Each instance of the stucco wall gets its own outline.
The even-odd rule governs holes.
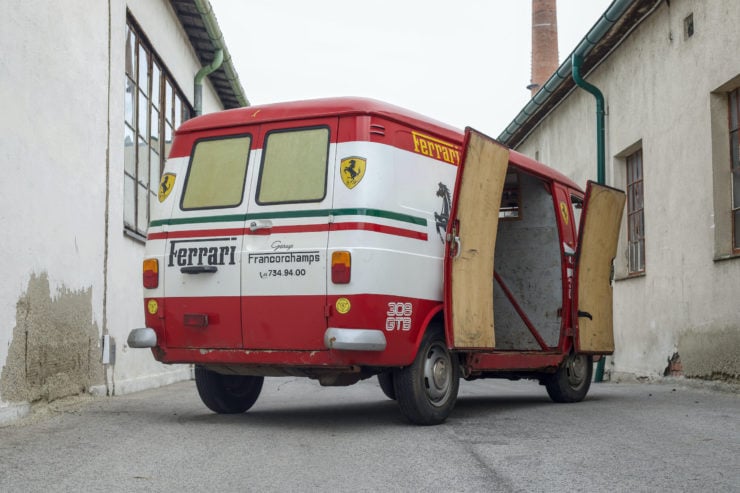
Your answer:
[[[730,0],[707,2],[676,0],[660,5],[605,62],[586,78],[602,90],[607,100],[607,182],[624,189],[626,178],[624,156],[640,145],[643,151],[645,197],[646,275],[627,279],[626,232],[625,225],[615,266],[618,280],[614,284],[616,350],[609,369],[616,375],[658,376],[664,373],[670,357],[679,353],[685,376],[740,378],[740,314],[737,308],[737,294],[740,290],[740,258],[715,262],[715,227],[725,217],[715,217],[714,167],[725,163],[714,163],[712,121],[726,115],[726,105],[717,105],[724,115],[713,114],[709,106],[715,90],[740,75],[740,63],[736,48],[740,39],[736,21],[740,16],[740,3]],[[592,96],[578,89],[529,137],[520,150],[564,171],[582,185],[587,177],[595,180],[595,104]],[[684,38],[684,18],[693,13],[695,35]]]
[[[168,1],[52,2],[37,0],[11,0],[4,10],[0,46],[6,47],[0,60],[0,92],[3,96],[3,116],[0,120],[0,167],[2,174],[0,228],[4,237],[0,266],[4,281],[0,285],[0,421],[23,413],[30,401],[56,398],[81,391],[120,392],[156,385],[188,376],[189,370],[156,364],[148,351],[128,351],[124,346],[129,329],[143,325],[141,275],[143,244],[123,235],[123,155],[124,36],[127,4],[192,104],[192,79],[200,65]],[[107,331],[117,342],[115,366],[104,369],[101,361],[100,336]],[[221,107],[209,83],[204,88],[204,111],[215,111]]]

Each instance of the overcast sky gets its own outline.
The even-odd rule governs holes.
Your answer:
[[[531,78],[531,0],[303,0],[210,0],[247,96],[252,105],[283,101],[339,96],[371,97],[411,109],[462,129],[468,125],[495,137],[507,126],[529,100],[530,94],[526,88]],[[567,57],[610,4],[612,0],[557,0],[560,62]]]

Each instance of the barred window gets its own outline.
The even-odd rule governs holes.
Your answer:
[[[132,19],[127,19],[125,43],[124,142],[124,229],[138,237],[145,237],[149,221],[150,202],[156,200],[159,181],[172,141],[174,130],[193,113],[171,76],[167,72],[163,64]]]
[[[732,236],[733,240],[732,245],[734,253],[740,253],[740,136],[739,138],[740,127],[739,123],[740,117],[740,89],[736,89],[729,94],[729,126],[730,148],[730,162],[732,189],[731,208],[730,208],[732,227]]]
[[[639,274],[645,272],[645,239],[644,206],[643,167],[643,159],[642,148],[627,157],[627,218],[629,261],[629,274]]]

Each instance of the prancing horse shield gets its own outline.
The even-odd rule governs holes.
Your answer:
[[[158,194],[158,199],[160,203],[164,201],[169,195],[174,185],[175,181],[175,175],[171,173],[166,173],[162,175],[160,183]]]
[[[341,177],[344,184],[350,189],[354,188],[362,179],[364,176],[366,168],[366,159],[361,157],[353,156],[342,159],[340,166]]]

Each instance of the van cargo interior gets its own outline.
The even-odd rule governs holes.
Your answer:
[[[515,302],[538,333],[546,346],[553,347],[558,345],[561,322],[559,314],[563,300],[560,243],[554,204],[550,188],[541,180],[509,166],[502,203],[495,249],[494,266],[498,279],[494,279],[494,308],[495,348],[502,350],[539,350],[543,349],[515,308]]]

